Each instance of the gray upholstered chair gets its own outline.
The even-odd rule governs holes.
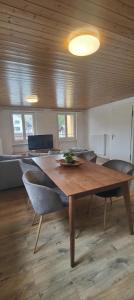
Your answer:
[[[68,199],[63,192],[58,189],[57,187],[53,189],[45,185],[45,181],[44,177],[40,171],[30,171],[30,170],[23,174],[23,175],[22,179],[30,200],[32,204],[34,210],[36,214],[40,216],[35,245],[34,249],[34,253],[36,252],[37,246],[38,241],[41,227],[43,215],[63,209],[68,203]]]
[[[42,178],[42,180],[43,184],[47,186],[52,188],[55,187],[56,187],[54,183],[46,174],[41,171],[41,170],[31,158],[24,158],[19,161],[20,162],[20,166],[23,174],[28,171],[30,170],[31,171],[40,172],[40,178]]]
[[[95,151],[88,151],[86,152],[77,154],[76,156],[88,161],[90,161],[96,163],[97,155],[93,152]]]
[[[30,158],[24,158],[20,159],[20,165],[22,172],[23,173],[24,173],[30,169],[30,170],[37,171],[39,170],[38,166],[36,165],[34,161]]]
[[[109,160],[102,165],[108,168],[116,170],[122,172],[126,174],[133,175],[134,169],[134,165],[128,162],[122,160],[118,160],[114,159],[115,160]],[[105,198],[104,215],[104,229],[106,229],[106,225],[107,211],[107,207],[108,199],[110,199],[110,209],[112,205],[112,197],[119,197],[123,195],[122,193],[122,189],[120,188],[116,188],[111,190],[101,192],[96,194],[97,196]]]

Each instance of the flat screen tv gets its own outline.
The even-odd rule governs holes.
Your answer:
[[[53,135],[49,134],[50,135],[38,135],[28,136],[28,146],[29,150],[46,149],[46,150],[48,149],[52,149],[53,147]]]

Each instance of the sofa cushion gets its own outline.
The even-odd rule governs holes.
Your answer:
[[[22,174],[19,163],[19,158],[18,160],[13,159],[15,160],[10,160],[0,161],[0,190],[9,189],[9,188],[18,187],[23,185],[22,180]]]
[[[0,161],[4,161],[9,160],[18,159],[22,158],[22,155],[0,155]]]
[[[71,148],[68,150],[74,153],[79,153],[88,152],[89,150],[81,148],[75,147]]]

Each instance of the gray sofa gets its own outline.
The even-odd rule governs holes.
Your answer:
[[[19,187],[23,185],[22,178],[22,170],[20,164],[23,157],[22,155],[2,155],[4,156],[0,156],[0,190],[4,190],[16,187]],[[32,159],[26,158],[24,160],[28,161],[28,164],[30,160],[31,162],[31,167],[30,167],[32,170]],[[34,166],[33,169],[34,171]]]
[[[28,171],[29,169],[37,172],[38,168],[34,162],[33,163],[32,157],[34,157],[37,155],[29,155],[28,157],[24,157],[21,155],[2,155],[4,156],[0,156],[0,191],[12,188],[19,187],[23,186],[22,176],[24,172]]]
[[[0,191],[3,190],[9,189],[11,188],[20,187],[23,185],[22,178],[22,169],[23,171],[24,172],[28,170],[28,169],[33,170],[34,170],[37,168],[33,161],[32,162],[31,154],[30,157],[26,157],[28,158],[19,155],[2,155],[4,156],[0,156]],[[95,152],[86,150],[78,149],[72,149],[75,155],[78,156],[83,153],[84,154],[92,154]],[[51,155],[56,154],[58,153],[50,153],[47,155]],[[21,163],[23,160],[23,168],[22,168]]]
[[[19,163],[19,159],[9,159],[11,160],[6,160],[0,161],[0,190],[3,190],[11,188],[16,187],[22,186],[22,172]]]

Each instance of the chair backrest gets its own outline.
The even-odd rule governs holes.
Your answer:
[[[128,162],[122,160],[112,159],[114,160],[110,160],[104,163],[103,166],[116,170],[120,172],[122,172],[129,175],[133,175],[134,169],[134,165]],[[118,197],[122,196],[123,192],[121,187],[117,188],[116,188],[106,192],[106,195],[104,191],[103,196],[104,197],[108,197],[112,196],[111,197],[115,196]],[[131,181],[129,182],[129,186],[130,188]]]
[[[30,171],[30,170],[23,174],[23,175],[22,179],[27,192],[30,200],[35,211],[37,213],[41,215],[59,210],[63,208],[63,205],[58,194],[54,191],[53,190],[53,189],[43,185],[41,185],[41,183],[43,179],[40,171]]]
[[[38,184],[42,185],[46,185],[48,187],[53,188],[55,186],[53,182],[46,174],[42,172],[40,168],[36,165],[32,159],[21,159],[20,162],[20,167],[22,171],[23,174],[28,171],[30,170],[31,171],[35,172],[35,175],[37,171],[38,173]]]
[[[121,160],[113,159],[115,160],[110,160],[104,163],[103,166],[119,171],[130,175],[133,175],[134,169],[134,165],[128,162]]]
[[[88,151],[90,152],[86,151],[88,152],[78,154],[77,156],[85,160],[90,161],[96,163],[97,155],[92,151]]]
[[[23,158],[21,159],[20,160],[20,165],[22,172],[23,173],[24,173],[29,170],[36,171],[40,170],[39,169],[31,158]]]

